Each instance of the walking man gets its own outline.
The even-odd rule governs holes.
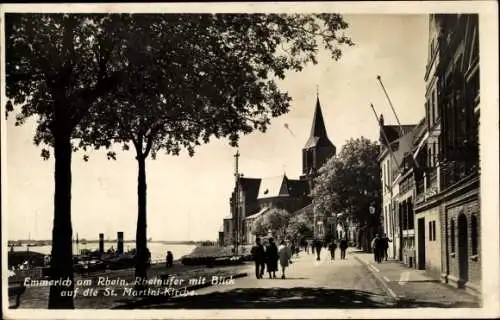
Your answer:
[[[316,238],[313,244],[314,245],[313,248],[315,249],[317,256],[317,261],[320,261],[320,256],[321,250],[323,246],[321,240],[317,239]]]
[[[346,250],[348,246],[348,244],[346,239],[344,236],[340,242],[341,258],[341,260],[345,260]]]
[[[376,234],[375,238],[373,239],[371,243],[371,247],[373,251],[374,255],[374,261],[378,263],[380,263],[381,239],[379,235],[380,234]]]
[[[329,243],[328,248],[329,252],[330,250],[331,256],[331,260],[334,260],[335,258],[335,252],[337,247],[336,242],[334,239]]]
[[[382,239],[381,237],[382,243],[383,257],[386,262],[388,258],[388,254],[389,242],[391,242],[393,241],[389,239],[385,233],[384,232]]]
[[[265,252],[264,247],[261,243],[261,241],[260,237],[256,237],[256,245],[252,248],[251,252],[255,263],[255,274],[257,279],[261,279],[264,273],[265,265]]]

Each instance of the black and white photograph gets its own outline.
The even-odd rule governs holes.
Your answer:
[[[2,314],[6,319],[253,318],[406,318],[499,316],[499,235],[498,4],[492,1],[432,2],[235,2],[122,4],[1,4],[1,42]]]

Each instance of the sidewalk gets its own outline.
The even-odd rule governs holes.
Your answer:
[[[474,296],[463,290],[451,287],[425,275],[424,270],[418,270],[406,267],[398,261],[385,261],[379,264],[374,262],[373,254],[352,249],[348,253],[364,264],[367,268],[384,287],[389,295],[396,301],[399,307],[411,306],[414,307],[443,307],[447,308],[452,307],[480,307],[480,298]]]

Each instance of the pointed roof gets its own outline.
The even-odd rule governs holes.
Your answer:
[[[269,198],[284,196],[289,196],[287,184],[287,178],[284,174],[280,176],[265,178],[263,178],[261,182],[258,195],[258,199]]]
[[[312,127],[310,136],[319,137],[325,136],[327,135],[323,117],[319,99],[319,97],[317,97],[316,105],[314,115]]]
[[[319,97],[317,97],[316,105],[311,129],[310,136],[304,148],[306,149],[319,146],[329,146],[327,147],[333,146],[332,142],[328,138],[320,104]]]

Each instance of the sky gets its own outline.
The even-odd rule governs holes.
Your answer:
[[[416,124],[424,116],[425,88],[424,75],[427,58],[428,15],[358,15],[344,15],[349,25],[347,33],[357,45],[345,49],[340,61],[332,61],[325,51],[320,52],[318,65],[308,65],[301,73],[288,73],[286,79],[277,84],[293,98],[290,112],[274,120],[266,134],[256,132],[241,138],[239,149],[240,156],[239,169],[246,177],[269,177],[286,173],[289,178],[298,178],[301,173],[301,151],[309,135],[316,99],[317,87],[329,138],[336,145],[338,153],[347,139],[363,136],[374,140],[378,138],[378,126],[370,106],[372,102],[377,112],[384,114],[385,124],[397,124],[376,76],[380,74],[402,124]],[[147,214],[148,236],[156,240],[216,240],[224,217],[230,214],[229,199],[234,183],[234,160],[235,148],[230,147],[227,140],[211,140],[209,144],[199,147],[192,158],[185,151],[178,156],[161,155],[155,160],[147,160]],[[104,152],[93,152],[89,162],[84,162],[80,153],[74,153],[72,164],[72,216],[73,234],[79,233],[79,238],[97,239],[99,233],[104,233],[106,238],[116,239],[116,232],[123,231],[125,239],[134,239],[137,219],[137,164],[132,151],[119,153],[116,161],[108,161]],[[40,149],[32,143],[36,121],[29,121],[20,127],[15,127],[12,115],[6,122],[6,146],[5,186],[7,239],[50,239],[53,219],[54,165],[53,157],[45,162],[40,156]]]

